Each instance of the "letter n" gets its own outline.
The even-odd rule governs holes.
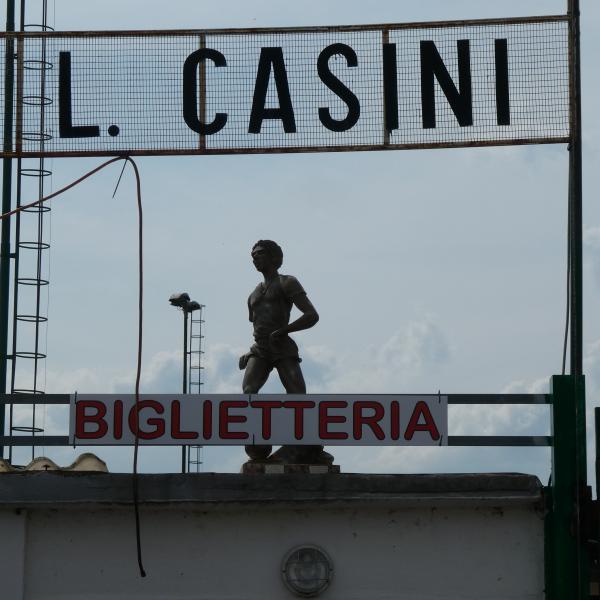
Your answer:
[[[420,41],[421,67],[422,119],[424,128],[436,128],[435,88],[435,82],[436,78],[451,107],[461,127],[473,125],[472,95],[469,40],[457,40],[459,88],[457,89],[433,41]]]

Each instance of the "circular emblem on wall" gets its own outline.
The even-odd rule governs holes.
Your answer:
[[[315,545],[302,545],[291,549],[284,557],[282,563],[282,575],[285,585],[295,594],[301,597],[313,597],[318,595],[328,587],[333,575],[333,563],[325,551]]]

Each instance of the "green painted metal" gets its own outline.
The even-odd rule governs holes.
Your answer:
[[[595,421],[595,479],[596,487],[595,491],[596,499],[600,499],[600,407],[595,407],[594,411]]]
[[[585,411],[585,381],[583,376],[564,375],[551,377],[551,391],[553,395],[552,424],[553,439],[551,488],[547,490],[547,514],[545,526],[546,538],[546,600],[582,600],[589,597],[589,556],[582,528],[587,485]]]
[[[569,227],[571,292],[570,305],[571,313],[570,330],[571,334],[570,347],[570,372],[574,375],[583,375],[583,348],[582,299],[583,293],[582,276],[582,141],[580,43],[580,9],[579,0],[568,0],[569,24],[570,103],[570,130],[571,140],[569,146],[569,190],[570,218]]]
[[[4,219],[1,226],[0,251],[0,393],[6,393],[7,366],[8,362],[8,334],[9,312],[10,264],[10,220]],[[4,134],[3,145],[5,150],[12,148],[14,81],[14,39],[7,36],[5,51],[5,95]],[[12,197],[12,158],[3,158],[2,206],[2,213],[10,212]],[[6,31],[15,31],[15,0],[7,0],[7,7]],[[0,412],[0,436],[5,434],[5,412],[3,408]],[[0,446],[0,458],[4,458],[4,446]]]

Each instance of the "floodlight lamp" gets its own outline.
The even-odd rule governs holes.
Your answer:
[[[285,585],[296,595],[300,597],[314,597],[320,595],[330,584],[333,574],[333,565],[331,560],[324,550],[314,545],[302,545],[294,548],[287,553],[282,562],[282,574]]]
[[[184,293],[176,293],[171,295],[169,299],[170,304],[177,307],[184,308],[190,301],[190,297],[188,293],[182,292]]]

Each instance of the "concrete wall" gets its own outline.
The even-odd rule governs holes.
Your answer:
[[[373,497],[370,501],[357,494],[343,502],[281,502],[159,503],[142,505],[142,545],[147,578],[141,580],[137,570],[133,508],[129,506],[62,503],[31,505],[17,513],[9,502],[0,508],[2,600],[66,600],[187,599],[268,600],[297,598],[282,583],[280,570],[282,557],[293,547],[304,543],[320,545],[331,557],[335,570],[332,584],[321,597],[332,600],[464,600],[542,600],[544,596],[543,551],[543,522],[538,503],[509,495],[478,494],[466,500],[442,494],[417,495],[398,499]]]

